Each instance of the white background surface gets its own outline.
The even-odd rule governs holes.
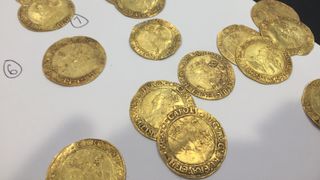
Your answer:
[[[127,180],[171,180],[182,179],[171,172],[161,160],[156,148],[156,143],[143,137],[134,129],[129,117],[129,106],[131,99],[141,85],[149,80],[164,80],[177,81],[177,67],[180,60],[185,54],[195,50],[207,50],[218,52],[216,45],[216,34],[230,24],[242,24],[256,28],[250,18],[250,10],[254,3],[250,0],[168,0],[164,11],[156,17],[168,20],[178,27],[182,34],[183,44],[177,53],[165,61],[157,62],[144,60],[133,52],[129,46],[128,40],[132,27],[143,20],[130,19],[122,15],[110,4],[102,0],[75,0],[77,12],[91,20],[88,25],[80,29],[73,28],[70,24],[60,30],[46,33],[35,33],[27,30],[20,25],[17,16],[19,4],[12,0],[0,0],[0,22],[2,22],[0,32],[0,65],[4,60],[13,59],[20,63],[24,70],[20,77],[8,80],[0,71],[0,135],[1,139],[0,152],[0,180],[36,180],[45,179],[46,170],[54,155],[67,145],[82,138],[98,138],[107,140],[116,146],[122,154],[127,165]],[[320,49],[317,44],[312,53],[307,56],[293,58],[293,73],[289,80],[279,85],[268,86],[259,84],[247,78],[234,66],[236,77],[236,86],[231,95],[221,101],[206,101],[195,98],[198,107],[211,113],[222,123],[228,138],[228,155],[220,170],[208,179],[217,180],[320,180],[319,166],[320,162],[320,131],[306,117],[300,104],[300,100],[305,84],[319,77],[320,57]],[[106,69],[95,81],[82,87],[68,88],[54,84],[47,80],[42,72],[42,58],[47,48],[59,39],[77,35],[84,35],[93,37],[105,47],[108,57]]]

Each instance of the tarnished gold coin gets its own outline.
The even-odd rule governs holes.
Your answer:
[[[299,16],[295,10],[289,6],[279,1],[275,0],[262,0],[260,1],[254,5],[251,11],[251,16],[255,24],[259,27],[260,27],[261,23],[266,20],[271,21],[275,20],[279,17],[286,17],[295,19],[299,21],[300,20]]]
[[[51,31],[56,30],[61,28],[70,22],[75,13],[75,9],[74,5],[71,0],[19,0],[21,6],[18,13],[18,17],[22,25],[28,29],[34,31],[42,32],[47,31]]]
[[[107,142],[102,140],[94,139],[86,139],[71,144],[66,147],[57,155],[55,157],[48,169],[46,180],[126,180],[126,171],[124,162],[118,150],[114,146]]]
[[[231,64],[225,59],[221,56],[217,54],[211,52],[203,51],[197,51],[188,54],[182,59],[179,65],[178,74],[179,80],[183,87],[184,87],[193,95],[203,99],[212,100],[216,100],[221,99],[229,95],[232,91],[235,85],[235,76],[233,68]]]
[[[217,45],[220,52],[223,56],[231,62],[231,63],[236,64],[235,56],[236,50],[240,45],[248,39],[255,36],[260,36],[260,34],[256,31],[246,26],[242,25],[232,25],[225,28],[220,32],[219,33],[217,39]]]
[[[314,46],[314,36],[311,30],[305,25],[301,22],[290,18],[281,17],[273,21],[264,21],[260,27],[261,35],[271,38],[273,42],[277,44],[284,49],[291,55],[306,55],[310,53]]]
[[[164,8],[165,4],[165,0],[108,0],[109,2],[111,1],[122,14],[128,17],[140,19],[141,18],[147,18],[152,17],[160,13]]]
[[[154,19],[143,22],[139,24],[134,27],[131,33],[130,40],[130,44],[132,48],[136,53],[145,58],[152,60],[161,60],[167,58],[172,55],[177,51],[181,44],[181,35],[177,28],[173,25],[165,20],[158,19]]]
[[[319,79],[312,81],[304,90],[304,92],[302,98],[302,104],[304,111],[309,118],[320,128],[320,79]]]
[[[264,37],[253,37],[244,43],[237,49],[236,56],[236,60],[237,64],[240,69],[245,75],[251,79],[263,84],[273,84],[280,83],[288,79],[291,74],[292,70],[292,64],[290,56],[282,49],[276,45],[272,43],[271,39]]]
[[[103,70],[105,66],[106,62],[106,55],[103,47],[95,40],[91,38],[87,37],[79,36],[69,38],[65,38],[55,43],[49,48],[45,54],[43,61],[43,71],[46,77],[51,81],[58,84],[65,86],[78,86],[86,84],[92,81],[98,77]]]
[[[150,139],[155,140],[162,122],[165,118],[167,114],[173,110],[182,107],[196,106],[192,97],[183,87],[178,84],[173,82],[163,81],[152,81],[146,83],[141,87],[133,98],[131,102],[130,109],[130,115],[132,122],[134,126],[141,134]]]
[[[168,167],[174,172],[182,177],[194,179],[203,178],[210,176],[219,169],[225,158],[227,151],[227,139],[223,130],[220,124],[213,116],[206,112],[192,107],[184,108],[177,109],[169,113],[160,128],[157,143],[158,149],[162,158]]]

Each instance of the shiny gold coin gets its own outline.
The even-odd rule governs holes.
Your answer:
[[[172,55],[177,51],[181,44],[181,35],[177,28],[169,22],[159,19],[152,19],[154,20],[149,20],[139,24],[134,27],[131,33],[130,40],[130,44],[132,48],[136,53],[145,58],[152,60],[161,60],[167,58]]]
[[[115,2],[113,3],[120,12],[124,15],[128,17],[140,19],[141,18],[147,18],[152,17],[160,13],[163,9],[165,5],[165,0],[108,0]]]
[[[255,36],[260,36],[260,34],[256,31],[246,26],[242,25],[232,25],[227,27],[220,32],[219,33],[217,39],[217,45],[220,52],[223,56],[231,62],[231,63],[236,64],[236,60],[235,56],[236,50],[240,45],[248,39]]]
[[[203,178],[210,176],[219,169],[225,158],[227,151],[227,139],[223,130],[220,124],[213,116],[206,112],[192,107],[184,108],[177,109],[169,113],[161,126],[157,140],[158,149],[162,158],[168,167],[174,172],[182,177],[194,179]]]
[[[291,74],[292,70],[292,64],[290,56],[278,46],[272,43],[271,39],[264,37],[253,37],[244,43],[237,49],[236,58],[237,64],[240,69],[245,75],[253,80],[263,84],[273,84],[280,83],[288,79]]]
[[[260,1],[254,5],[251,11],[251,16],[255,24],[259,27],[260,27],[261,23],[266,20],[271,21],[275,20],[279,17],[286,17],[295,19],[299,21],[300,20],[299,16],[295,10],[289,6],[279,1],[275,0],[262,0]]]
[[[141,87],[133,98],[131,102],[130,109],[130,116],[135,128],[143,135],[148,138],[155,140],[162,122],[165,118],[168,113],[173,110],[182,107],[196,106],[192,97],[183,87],[178,84],[173,82],[163,81],[152,81],[146,83]]]
[[[51,31],[56,30],[61,28],[70,22],[75,13],[75,8],[73,3],[69,0],[20,0],[21,6],[18,13],[18,17],[22,25],[28,29],[34,31],[42,32],[45,31]]]
[[[320,79],[319,79],[312,81],[304,90],[304,92],[302,98],[302,104],[304,111],[309,118],[320,128]]]
[[[93,39],[88,37],[76,36],[77,37],[67,38],[63,39],[55,43],[49,48],[45,54],[43,61],[43,71],[46,77],[51,81],[58,84],[65,86],[78,86],[86,84],[92,81],[98,77],[103,70],[105,66],[106,62],[106,56],[105,52],[103,48],[97,41]]]
[[[293,19],[281,17],[276,20],[272,21],[265,21],[261,24],[260,29],[262,35],[271,38],[273,42],[277,44],[284,49],[291,55],[306,55],[310,53],[314,46],[314,36],[311,30],[305,25],[301,22]]]
[[[203,51],[196,51],[184,56],[180,63],[178,73],[180,83],[192,94],[197,97],[209,100],[216,100],[221,99],[229,95],[232,91],[235,85],[235,76],[233,68],[229,62],[225,59],[219,55],[211,52]]]
[[[86,139],[71,144],[66,147],[57,155],[55,157],[48,169],[46,180],[126,180],[126,171],[124,162],[118,150],[114,146],[107,142],[102,140],[94,139]]]

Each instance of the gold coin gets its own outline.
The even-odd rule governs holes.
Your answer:
[[[286,50],[290,55],[305,55],[310,53],[314,46],[314,36],[311,30],[305,25],[301,22],[290,18],[281,17],[276,20],[272,21],[265,21],[261,24],[260,29],[262,35],[271,38],[273,42],[279,44],[279,46]]]
[[[177,28],[169,22],[159,19],[154,19],[143,22],[139,24],[134,27],[131,33],[130,40],[130,44],[132,48],[136,53],[145,58],[152,60],[161,60],[167,58],[172,55],[177,51],[181,44],[181,35]]]
[[[244,43],[237,49],[236,58],[237,64],[240,69],[245,75],[253,80],[263,84],[273,84],[280,83],[288,79],[291,74],[292,70],[292,64],[290,56],[278,46],[272,43],[271,39],[264,37],[253,37]]]
[[[302,98],[302,104],[304,111],[309,118],[319,127],[320,127],[320,79],[319,79],[312,81],[304,90],[304,92]]]
[[[73,3],[69,0],[20,0],[21,6],[18,13],[18,17],[22,25],[28,29],[34,31],[42,32],[47,31],[51,31],[59,29],[68,24],[75,13],[75,8]]]
[[[141,18],[147,18],[152,17],[160,13],[163,9],[165,5],[165,0],[108,0],[114,2],[114,4],[119,11],[124,15],[128,17],[140,19]]]
[[[196,106],[192,97],[183,87],[178,84],[173,82],[163,81],[152,81],[146,83],[141,87],[133,98],[131,102],[130,109],[130,116],[135,128],[143,135],[148,138],[155,140],[162,122],[165,118],[168,113],[173,110],[177,108],[183,107]]]
[[[55,157],[48,169],[46,180],[110,180],[126,180],[126,171],[124,162],[118,150],[114,146],[107,142],[102,140],[94,139],[86,139],[71,144],[66,147],[57,155]]]
[[[225,158],[227,151],[227,140],[223,129],[218,121],[213,116],[206,112],[192,107],[184,108],[177,109],[169,113],[161,126],[157,140],[158,149],[163,160],[170,169],[177,174],[183,177],[193,179],[204,178],[211,175],[219,169]]]
[[[217,45],[220,52],[223,56],[231,62],[231,63],[236,64],[236,63],[235,55],[237,47],[247,40],[248,39],[254,36],[260,36],[260,34],[256,31],[246,26],[242,25],[232,25],[227,27],[220,32],[219,33],[217,39]]]
[[[221,99],[229,95],[232,91],[235,85],[235,76],[233,68],[229,62],[221,56],[217,54],[211,52],[203,51],[198,51],[187,54],[181,61],[179,65],[178,75],[180,83],[193,95],[203,99],[212,100],[216,100]]]
[[[43,71],[46,77],[51,81],[58,84],[65,86],[78,86],[86,84],[92,81],[98,77],[103,70],[105,66],[106,62],[106,56],[105,52],[103,48],[97,41],[93,39],[88,37],[77,36],[70,38],[65,38],[55,43],[49,48],[45,54],[43,61]]]
[[[105,0],[108,2],[114,5],[116,0]]]
[[[260,1],[254,5],[251,11],[251,16],[255,24],[259,27],[260,27],[261,23],[266,20],[271,21],[275,20],[279,17],[286,17],[295,19],[299,21],[300,20],[299,16],[295,10],[289,6],[279,1],[275,0],[262,0]]]

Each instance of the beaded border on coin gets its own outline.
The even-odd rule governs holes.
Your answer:
[[[312,89],[319,89],[320,87],[320,79],[316,79],[308,84],[305,88],[303,92],[303,95],[301,99],[301,103],[303,107],[305,113],[312,122],[320,128],[320,115],[313,110],[310,100],[311,97],[309,96],[311,95],[310,92]]]

